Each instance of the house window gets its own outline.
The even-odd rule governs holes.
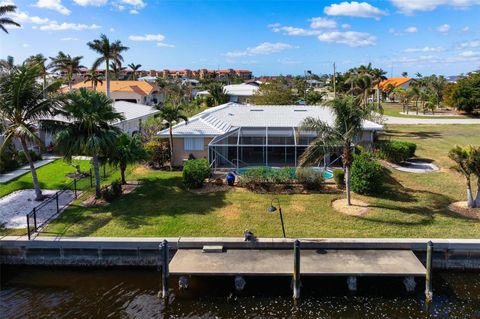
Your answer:
[[[184,150],[187,151],[199,151],[204,150],[204,138],[202,137],[197,137],[193,138],[184,138]]]

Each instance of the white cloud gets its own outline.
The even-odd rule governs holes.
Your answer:
[[[26,43],[23,43],[22,46],[24,48],[28,48],[30,45]]]
[[[66,22],[59,24],[59,23],[55,21],[51,21],[50,23],[40,26],[39,29],[43,31],[58,31],[73,30],[77,31],[88,30],[97,29],[101,27],[99,25],[93,24],[89,25],[85,24],[67,23]]]
[[[417,48],[409,48],[402,50],[405,52],[441,52],[445,50],[443,47],[431,47],[425,46],[427,47]]]
[[[331,16],[349,16],[354,17],[375,18],[379,18],[379,17],[387,14],[386,12],[378,8],[373,6],[366,2],[355,2],[357,1],[347,2],[346,1],[338,4],[333,4],[324,8],[324,13]]]
[[[475,5],[480,5],[480,0],[390,0],[399,10],[401,12],[405,14],[411,14],[417,11],[430,11],[435,9],[439,6],[446,5],[459,8],[464,8]]]
[[[443,24],[439,26],[436,29],[438,32],[445,33],[449,31],[451,27],[449,27],[451,26],[447,24]]]
[[[265,42],[253,48],[248,48],[243,51],[236,51],[226,52],[226,56],[231,58],[248,56],[259,55],[268,55],[274,53],[280,52],[284,50],[294,48],[290,45],[285,43],[276,42],[276,43]]]
[[[470,29],[470,27],[468,26],[464,26],[466,27],[463,27],[461,31],[464,32],[468,32]]]
[[[135,9],[132,9],[128,12],[131,14],[139,14],[139,11]]]
[[[311,22],[310,27],[314,29],[319,29],[336,28],[337,26],[337,24],[335,20],[319,17],[315,17],[308,20]]]
[[[480,56],[480,52],[478,51],[474,51],[468,50],[470,51],[465,51],[460,53],[459,56],[468,58],[471,57],[478,57]]]
[[[418,32],[418,31],[417,27],[411,26],[407,28],[404,31],[408,33],[414,33]]]
[[[475,40],[466,42],[460,44],[460,48],[475,48],[480,47],[480,40]]]
[[[342,28],[347,30],[350,29],[351,29],[351,25],[349,24],[342,24],[341,26]]]
[[[76,41],[80,40],[78,38],[70,37],[66,37],[64,38],[59,39],[62,41]]]
[[[318,36],[318,39],[323,42],[342,44],[345,44],[352,47],[370,46],[376,44],[376,37],[368,33],[360,32],[349,31],[345,32],[334,31],[332,32],[325,32]]]
[[[122,3],[133,6],[136,8],[144,8],[146,5],[144,1],[145,0],[121,0]]]
[[[35,6],[41,8],[53,10],[58,12],[64,15],[68,15],[72,12],[68,9],[63,5],[62,6],[61,0],[38,0]]]
[[[175,45],[163,43],[161,42],[160,42],[156,44],[158,45],[156,46],[163,47],[174,48],[175,46]]]
[[[114,31],[115,33],[115,30],[112,26],[109,30],[109,32],[113,33]]]
[[[273,31],[276,32],[282,31],[284,34],[292,36],[308,36],[317,35],[323,33],[319,30],[309,30],[301,28],[289,26],[283,26],[273,29]]]
[[[129,36],[129,40],[134,41],[151,41],[162,42],[165,38],[165,36],[161,34],[148,34],[144,35],[131,35]]]
[[[107,4],[108,2],[108,0],[73,0],[75,3],[81,6],[102,6]]]
[[[21,24],[27,23],[36,24],[44,24],[48,22],[50,20],[47,18],[43,18],[36,16],[31,16],[26,12],[21,11],[17,11],[17,12],[8,13],[8,16],[12,18],[17,22]]]

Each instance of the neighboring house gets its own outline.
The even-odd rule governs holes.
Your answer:
[[[320,106],[305,106],[291,105],[273,106],[243,105],[235,103],[227,103],[206,110],[189,119],[188,123],[182,122],[173,127],[173,141],[174,157],[172,161],[173,165],[180,166],[192,155],[196,158],[208,158],[210,164],[214,168],[236,168],[248,166],[297,166],[299,157],[316,137],[316,132],[302,132],[299,128],[303,120],[308,117],[319,118],[328,123],[334,125],[334,115],[328,107]],[[383,130],[383,126],[369,121],[364,121],[362,133],[355,139],[355,143],[367,146],[373,144],[375,132]],[[336,160],[338,165],[340,153],[332,150],[323,163],[329,165]],[[163,138],[169,138],[169,129],[161,131],[158,135]]]
[[[244,83],[240,84],[228,85],[224,86],[224,89],[226,93],[229,97],[229,101],[237,103],[246,104],[248,103],[250,98],[257,92],[259,88],[258,86]]]
[[[158,89],[150,83],[146,81],[118,81],[110,81],[110,97],[115,101],[123,101],[140,104],[153,105],[161,101],[161,95]],[[91,82],[81,82],[73,86],[73,90],[81,88],[93,89]],[[106,93],[106,80],[102,83],[97,85],[96,90],[100,92]],[[68,91],[68,88],[64,88],[63,91]]]
[[[393,77],[391,78],[387,78],[389,79],[383,81],[378,85],[377,89],[379,88],[380,90],[383,94],[382,94],[386,99],[388,101],[394,101],[394,97],[390,95],[391,91],[390,90],[401,87],[401,88],[408,89],[410,85],[414,79],[413,78],[397,77]],[[381,92],[377,90],[377,94]],[[378,99],[378,95],[377,98],[375,99]]]

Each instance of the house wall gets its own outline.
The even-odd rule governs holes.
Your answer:
[[[144,97],[136,93],[132,92],[111,92],[111,97],[114,101],[121,100],[127,100],[131,101],[135,100],[137,104],[144,104]]]
[[[191,153],[196,158],[208,158],[208,144],[211,142],[212,138],[208,137],[204,137],[204,149],[200,151],[184,151],[184,138],[178,138],[173,137],[173,147],[174,157],[172,163],[175,166],[183,166],[183,161],[187,159]]]

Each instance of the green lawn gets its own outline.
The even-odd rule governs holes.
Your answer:
[[[384,115],[389,116],[399,117],[406,118],[424,118],[428,119],[435,118],[449,119],[468,118],[468,117],[463,115],[455,116],[421,116],[422,113],[421,108],[419,109],[420,116],[400,114],[403,110],[402,105],[398,103],[382,103],[382,106],[384,110]],[[413,111],[415,110],[415,106],[413,102],[410,106],[410,110]]]
[[[441,171],[427,174],[415,174],[390,171],[388,191],[384,195],[377,197],[353,196],[371,204],[370,212],[361,218],[342,215],[331,208],[331,200],[344,196],[341,194],[283,195],[277,196],[281,202],[285,221],[287,236],[294,237],[401,237],[480,238],[480,221],[467,219],[449,212],[446,207],[451,202],[464,199],[465,188],[462,177],[450,170],[451,164],[446,155],[448,150],[455,144],[479,143],[480,125],[432,126],[391,126],[387,134],[396,138],[413,141],[418,144],[418,156],[432,159],[441,167]],[[253,193],[243,190],[196,195],[184,190],[181,183],[181,173],[152,171],[137,166],[129,175],[129,179],[139,179],[144,183],[133,193],[108,205],[92,208],[81,207],[78,201],[49,226],[44,235],[91,236],[242,236],[244,229],[250,229],[258,236],[281,236],[281,228],[277,214],[270,214],[265,211],[273,196]]]
[[[59,159],[38,169],[37,172],[38,177],[42,189],[58,189],[73,181],[65,175],[76,171],[72,165],[67,164],[63,160]],[[5,184],[0,184],[0,198],[14,191],[24,189],[33,189],[33,184],[30,170],[27,173]],[[73,165],[80,164],[82,170],[87,170],[91,167],[89,161],[73,161]]]

